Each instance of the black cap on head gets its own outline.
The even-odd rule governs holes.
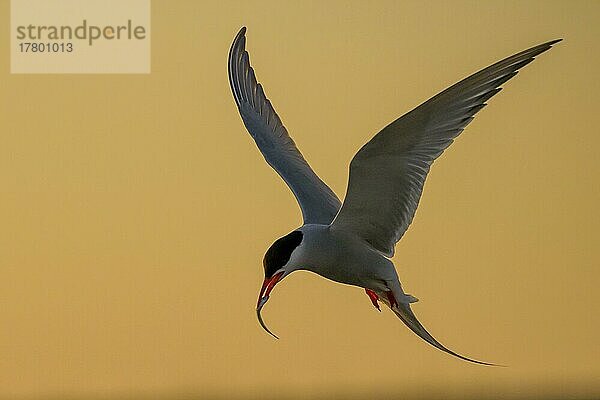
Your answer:
[[[303,237],[303,233],[300,231],[294,231],[289,234],[275,241],[267,251],[264,257],[263,264],[265,271],[265,277],[270,278],[274,275],[276,271],[283,267],[289,260],[294,249],[301,244]]]

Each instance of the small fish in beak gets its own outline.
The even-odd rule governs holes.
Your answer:
[[[278,338],[275,334],[271,332],[264,322],[261,315],[261,308],[265,305],[269,298],[270,293],[273,289],[276,284],[280,281],[284,274],[283,270],[282,272],[277,273],[270,278],[265,278],[259,295],[256,309],[257,317],[262,328],[275,338],[278,339]]]

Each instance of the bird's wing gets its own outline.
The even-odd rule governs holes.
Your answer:
[[[534,57],[550,49],[559,39],[536,46],[500,61],[474,74],[450,87],[388,125],[361,148],[351,161],[347,193],[342,206],[332,225],[332,229],[341,229],[352,232],[389,257],[393,256],[395,244],[399,241],[414,217],[427,175],[432,164],[472,120],[475,114],[485,106],[485,102],[501,90],[500,86],[517,74],[518,70],[532,61]]]
[[[268,164],[282,177],[295,196],[299,204],[303,215],[304,223],[330,224],[341,207],[341,202],[331,189],[316,175],[298,149],[288,133],[257,80],[249,61],[249,56],[245,48],[245,35],[246,27],[239,31],[233,42],[229,53],[228,68],[231,89],[243,121],[248,131],[253,138]]]

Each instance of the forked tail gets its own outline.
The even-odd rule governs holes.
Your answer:
[[[433,346],[447,353],[466,361],[472,362],[478,364],[492,366],[499,366],[499,365],[476,360],[465,357],[447,348],[437,341],[423,326],[418,320],[412,311],[409,303],[399,302],[390,308],[390,304],[384,296],[381,296],[381,299],[414,333]]]

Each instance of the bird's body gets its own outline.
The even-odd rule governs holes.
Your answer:
[[[296,266],[300,269],[310,271],[337,282],[370,289],[374,291],[383,291],[390,290],[398,280],[397,273],[392,262],[378,251],[354,235],[342,230],[332,229],[330,225],[308,224],[297,229],[303,233],[303,238],[301,243],[293,252],[290,259],[290,264]]]
[[[538,45],[500,61],[472,75],[438,94],[408,113],[389,124],[360,149],[351,161],[348,188],[343,204],[329,187],[316,175],[295,145],[257,80],[245,49],[245,28],[242,28],[234,40],[229,55],[229,75],[231,88],[243,122],[267,161],[285,181],[297,199],[303,214],[304,225],[277,240],[268,250],[263,261],[265,277],[258,299],[257,314],[261,325],[272,334],[263,322],[260,311],[277,283],[294,271],[309,270],[333,281],[363,288],[375,307],[379,309],[378,301],[384,302],[413,332],[438,349],[465,360],[481,364],[492,365],[462,356],[448,349],[431,336],[412,312],[411,305],[418,299],[404,292],[391,258],[394,254],[394,248],[412,221],[420,199],[426,177],[432,164],[464,129],[486,102],[501,90],[499,86],[517,74],[518,70],[532,61],[534,57],[548,50],[557,40]]]

